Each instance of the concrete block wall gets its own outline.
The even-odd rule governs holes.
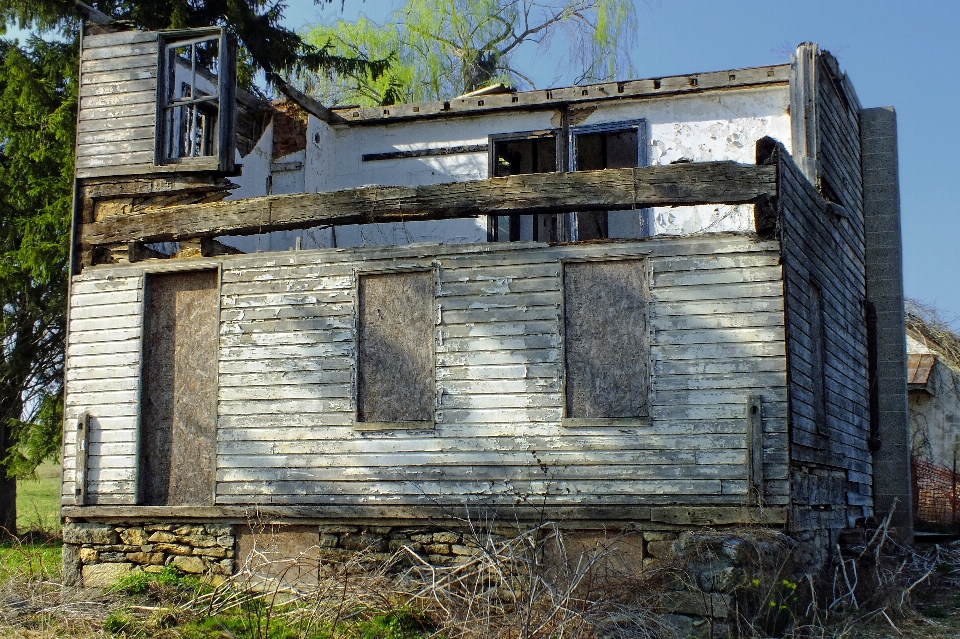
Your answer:
[[[875,452],[873,466],[875,511],[878,517],[886,516],[896,504],[891,525],[905,541],[911,540],[913,520],[909,461],[910,449],[906,379],[906,353],[898,168],[898,158],[896,114],[892,107],[863,109],[860,114],[866,250],[865,261],[868,300],[875,305],[877,317],[877,387],[880,413],[879,430],[880,448]]]

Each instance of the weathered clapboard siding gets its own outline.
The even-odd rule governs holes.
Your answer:
[[[66,369],[65,427],[63,457],[64,479],[62,490],[62,502],[69,505],[74,503],[74,479],[76,452],[76,433],[72,423],[86,410],[90,418],[86,504],[134,504],[136,499],[137,437],[140,397],[140,361],[142,314],[142,275],[136,271],[108,277],[80,275],[75,277],[72,283]]]
[[[817,77],[817,102],[818,152],[821,178],[836,195],[840,202],[851,216],[851,224],[859,235],[863,233],[863,207],[859,115],[861,105],[846,75],[840,71],[835,58],[825,51],[819,57],[820,72]],[[865,249],[862,243],[851,243],[847,248],[863,262]]]
[[[856,127],[856,115],[838,125],[836,130],[825,131],[822,120],[837,120],[835,111],[824,113],[818,106],[818,150],[833,149],[819,155],[819,168],[832,188],[842,185],[843,191],[835,191],[851,218],[844,220],[831,213],[830,206],[781,148],[780,179],[781,236],[786,307],[785,312],[789,373],[791,489],[792,495],[791,526],[798,531],[851,526],[856,518],[872,514],[871,489],[871,455],[867,446],[869,407],[866,332],[864,316],[865,281],[863,255],[862,198],[859,181],[840,182],[840,172],[858,171],[859,155],[840,156],[838,149],[853,149],[842,136],[830,138],[840,128]],[[821,290],[823,322],[823,381],[815,378],[813,349],[819,343],[811,333],[817,324],[811,318],[818,306],[811,300],[812,282]],[[832,83],[818,89],[818,105],[825,102],[841,103]],[[818,425],[818,387],[824,390],[825,424]],[[825,505],[832,509],[829,517],[819,512]],[[821,68],[821,80],[829,74]]]
[[[154,154],[157,94],[158,39],[156,32],[125,32],[85,36],[81,55],[80,72],[78,132],[76,157],[77,177],[82,178],[102,174],[104,169],[117,173],[141,172],[154,167]]]
[[[746,504],[747,467],[746,404],[749,395],[763,396],[763,462],[767,504],[787,504],[787,417],[783,303],[777,243],[742,236],[718,235],[712,238],[658,238],[646,241],[558,247],[541,245],[419,246],[222,257],[216,503],[372,505],[458,503],[469,500],[500,504],[545,496],[551,503],[577,505]],[[563,425],[562,259],[644,259],[650,291],[650,421]],[[362,432],[356,431],[356,274],[426,268],[435,272],[436,425],[433,430]],[[137,361],[140,324],[128,325],[128,313],[140,302],[140,274],[149,266],[88,269],[75,283],[72,347],[79,350],[68,363],[69,408],[111,397],[123,400],[110,428],[94,435],[91,451],[114,460],[101,480],[126,489],[115,500],[133,497],[136,437]],[[124,375],[91,377],[89,362],[102,357]],[[92,415],[117,410],[95,403]],[[111,321],[127,321],[111,338]],[[106,300],[116,300],[116,311],[103,306]]]

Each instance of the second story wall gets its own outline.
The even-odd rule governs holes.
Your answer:
[[[576,134],[622,123],[635,123],[642,141],[638,163],[648,165],[725,160],[752,164],[756,140],[772,136],[789,148],[791,141],[789,88],[785,83],[759,87],[706,91],[694,94],[602,101],[530,111],[498,111],[466,116],[367,123],[328,124],[310,116],[307,130],[306,149],[291,156],[274,158],[273,169],[248,155],[234,198],[290,192],[325,192],[370,185],[421,185],[491,178],[491,141],[501,137],[536,133],[556,137],[556,170],[577,169],[570,147]],[[271,234],[267,239],[236,241],[245,250],[281,250],[295,247],[298,235],[302,248],[406,244],[420,242],[471,243],[488,241],[487,218],[448,221],[381,224]],[[642,230],[633,235],[664,234],[675,235],[705,232],[748,232],[753,229],[752,205],[706,205],[678,207],[661,207],[640,212]],[[271,156],[269,132],[253,152]],[[300,164],[303,168],[290,172],[290,167]]]

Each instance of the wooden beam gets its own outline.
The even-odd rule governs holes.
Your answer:
[[[75,520],[132,522],[143,521],[166,521],[181,522],[194,521],[246,523],[252,519],[265,523],[325,523],[348,522],[352,525],[364,524],[410,526],[414,522],[418,525],[441,524],[454,527],[469,515],[505,522],[541,522],[545,512],[542,507],[509,505],[472,507],[466,511],[463,504],[450,505],[312,506],[253,504],[248,506],[130,506],[112,505],[62,506],[61,515]],[[645,530],[691,527],[754,524],[776,526],[786,524],[786,508],[781,506],[756,507],[736,506],[573,506],[549,505],[545,507],[548,516],[562,525],[578,529],[584,528],[584,522],[595,522],[606,527],[620,524],[623,528],[640,527]]]
[[[548,173],[414,187],[378,186],[331,192],[272,196],[196,205],[173,206],[138,215],[115,216],[83,226],[81,242],[85,247],[122,242],[157,242],[231,234],[245,234],[328,225],[448,219],[491,214],[524,213],[558,213],[574,211],[631,209],[666,205],[741,204],[776,195],[776,167],[741,164],[725,161],[568,173]]]
[[[371,125],[429,118],[473,116],[495,111],[555,109],[568,105],[575,107],[605,101],[656,98],[709,91],[738,89],[765,86],[786,85],[791,78],[791,65],[783,64],[770,66],[636,80],[621,81],[560,88],[481,96],[461,96],[451,100],[413,104],[403,104],[375,107],[342,107],[331,109],[332,114],[340,117],[350,125]]]
[[[755,505],[762,505],[764,495],[763,450],[762,397],[758,395],[752,395],[748,397],[746,408],[747,420],[746,419],[747,434],[746,441],[748,453],[748,489],[750,493],[750,504]]]
[[[144,197],[167,193],[225,191],[237,188],[238,185],[221,176],[203,175],[175,175],[168,177],[124,177],[83,180],[82,185],[83,193],[86,198],[102,199],[129,196],[139,196]]]
[[[310,114],[324,122],[331,123],[344,122],[343,118],[335,114],[329,109],[309,96],[301,92],[296,88],[281,80],[278,76],[274,76],[274,80],[277,84],[280,91],[291,100]]]
[[[803,173],[811,183],[816,184],[819,172],[818,161],[818,129],[816,113],[818,94],[818,44],[807,42],[799,45],[791,61],[790,92],[790,110],[792,133],[792,157]]]
[[[74,504],[81,507],[86,504],[87,496],[88,445],[89,441],[89,414],[85,411],[77,418],[76,425],[76,450]]]

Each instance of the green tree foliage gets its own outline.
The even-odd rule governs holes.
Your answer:
[[[218,25],[227,27],[238,39],[248,65],[240,65],[245,74],[240,80],[242,86],[251,87],[254,71],[263,70],[271,81],[288,72],[331,71],[341,74],[366,74],[377,78],[389,64],[385,58],[370,58],[338,55],[329,47],[316,47],[307,43],[296,33],[280,25],[286,4],[260,0],[92,0],[87,4],[103,14],[145,30],[194,28]],[[71,32],[76,28],[77,4],[74,0],[0,0],[0,14],[7,23],[15,23],[23,27],[32,25],[41,29]],[[315,4],[330,4],[335,0],[315,0]]]
[[[16,519],[16,477],[32,474],[42,460],[59,456],[62,431],[62,380],[65,345],[66,304],[77,97],[77,46],[80,14],[92,12],[74,0],[0,0],[0,35],[7,23],[57,33],[64,42],[49,42],[32,37],[24,47],[0,39],[0,528],[14,532]],[[294,33],[280,25],[284,4],[262,0],[106,0],[90,2],[94,10],[128,25],[148,29],[225,26],[236,35],[246,53],[247,86],[255,69],[262,69],[272,81],[282,72],[330,70],[343,74],[364,74],[376,78],[386,66],[387,61],[336,55],[330,48],[310,46]]]
[[[522,62],[529,60],[529,44],[556,53],[557,68],[562,70],[559,78],[568,83],[601,81],[632,71],[626,51],[636,31],[636,15],[631,0],[409,0],[381,26],[362,16],[356,23],[341,21],[314,26],[305,34],[305,41],[340,56],[382,59],[392,55],[397,59],[381,77],[361,72],[332,72],[322,75],[302,74],[298,79],[307,91],[327,103],[372,105],[447,99],[499,81],[520,86],[534,86],[524,73]],[[550,49],[551,40],[561,45]]]
[[[77,95],[76,86],[77,59],[74,45],[31,38],[25,48],[0,39],[0,305],[0,455],[8,472],[0,474],[0,525],[11,531],[15,525],[15,476],[31,473],[40,461],[58,454],[62,424],[61,389],[63,368],[68,244],[71,206]]]

